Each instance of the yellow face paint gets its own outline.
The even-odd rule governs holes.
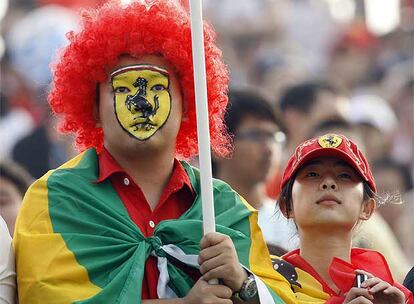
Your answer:
[[[111,80],[114,93],[114,107],[116,116],[123,129],[131,136],[141,141],[149,139],[152,136],[164,125],[168,118],[171,110],[171,98],[169,90],[169,82],[168,71],[160,67],[140,64],[123,67],[112,72],[111,76]]]

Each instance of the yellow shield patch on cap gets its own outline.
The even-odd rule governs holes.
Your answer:
[[[141,64],[123,67],[114,71],[111,75],[114,95],[114,108],[117,119],[121,126],[129,135],[139,140],[147,140],[157,132],[167,121],[171,110],[171,98],[169,90],[169,82],[168,71],[158,66]]]
[[[342,142],[342,138],[334,134],[326,134],[326,135],[319,137],[318,142],[321,147],[326,148],[337,148]]]

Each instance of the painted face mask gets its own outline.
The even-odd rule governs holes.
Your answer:
[[[112,72],[111,76],[111,80],[114,93],[114,107],[116,116],[118,121],[124,130],[131,136],[139,140],[143,141],[148,139],[156,133],[165,123],[169,116],[171,108],[171,99],[169,91],[169,75],[167,70],[153,65],[140,65],[142,64],[123,67]]]

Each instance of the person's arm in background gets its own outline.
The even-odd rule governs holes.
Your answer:
[[[12,240],[10,235],[6,224],[2,217],[0,217],[0,304],[9,304],[16,303],[16,279],[15,266],[14,253],[12,245]]]

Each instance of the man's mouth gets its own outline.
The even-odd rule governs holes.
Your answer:
[[[134,121],[130,126],[131,128],[135,128],[132,130],[136,131],[140,130],[144,130],[148,131],[155,128],[156,126],[156,124],[148,118],[136,117],[134,117]]]

